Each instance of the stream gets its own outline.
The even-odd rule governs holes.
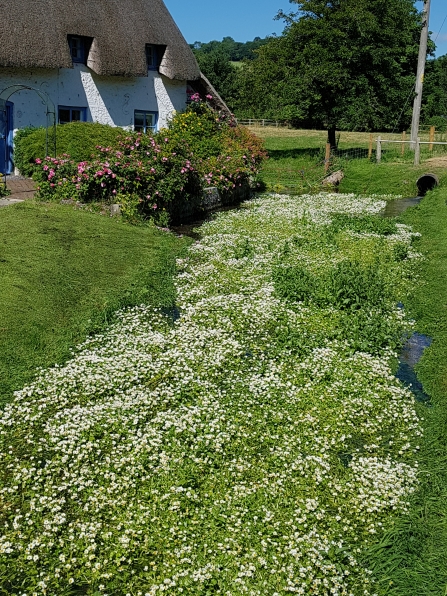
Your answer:
[[[421,196],[417,196],[408,198],[396,199],[389,201],[384,209],[380,215],[387,218],[396,217],[400,215],[409,208],[418,205],[421,201],[423,197]]]
[[[395,376],[404,384],[409,387],[417,401],[430,406],[430,396],[425,393],[422,383],[418,379],[415,371],[415,367],[421,359],[425,349],[431,345],[432,341],[428,336],[415,332],[406,341],[401,351],[399,358],[399,366]],[[200,234],[199,229],[202,224],[210,219],[214,213],[222,211],[234,210],[239,208],[239,206],[226,206],[228,207],[219,208],[205,214],[199,219],[171,227],[171,229],[175,234],[189,236],[196,240],[200,239]],[[422,196],[396,199],[389,201],[384,209],[380,214],[383,217],[389,218],[399,216],[409,208],[417,205],[422,201]],[[175,321],[180,317],[180,312],[176,306],[165,313]],[[403,304],[399,303],[399,308],[404,308]]]
[[[399,365],[396,376],[403,384],[410,388],[416,400],[430,406],[430,396],[425,393],[422,383],[418,379],[415,371],[415,367],[423,356],[424,350],[432,345],[432,339],[425,335],[415,332],[406,341],[399,356]],[[422,200],[423,196],[417,196],[408,198],[396,199],[388,202],[384,210],[382,211],[381,216],[389,218],[398,216],[405,212],[408,208],[418,205]],[[403,304],[398,304],[399,308],[404,308]]]

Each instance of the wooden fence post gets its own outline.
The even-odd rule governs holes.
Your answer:
[[[429,150],[430,152],[433,151],[433,143],[435,139],[435,126],[431,126],[430,128],[430,132],[429,141],[430,141]]]
[[[371,132],[369,142],[368,155],[368,159],[371,159],[372,155],[373,147],[373,136]]]
[[[418,166],[419,164],[420,166],[420,161],[421,145],[421,141],[420,137],[418,137],[416,143],[415,150],[415,154],[414,165]]]
[[[401,151],[402,157],[405,153],[405,147],[406,135],[406,131],[403,131],[402,134],[402,147]]]
[[[326,144],[325,163],[325,171],[326,173],[329,169],[330,161],[331,150],[331,146],[330,143],[328,143]]]
[[[376,155],[377,163],[380,163],[381,161],[382,149],[381,137],[379,136],[377,140],[377,150]]]

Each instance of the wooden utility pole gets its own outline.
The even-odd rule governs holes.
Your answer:
[[[416,82],[415,91],[416,95],[414,101],[411,134],[411,147],[414,151],[416,144],[419,132],[419,127],[421,107],[423,86],[425,73],[425,68],[427,52],[429,20],[430,14],[430,6],[431,0],[424,0],[424,6],[422,16],[423,20],[421,34]]]

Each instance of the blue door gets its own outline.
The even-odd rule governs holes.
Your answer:
[[[5,174],[11,173],[13,169],[12,157],[13,151],[13,104],[10,102],[4,102],[6,103],[0,106],[0,173]]]

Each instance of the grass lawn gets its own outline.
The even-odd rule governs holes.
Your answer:
[[[172,280],[175,258],[188,242],[149,227],[133,227],[112,219],[60,205],[26,202],[0,209],[0,402],[9,401],[13,390],[20,388],[34,376],[36,367],[45,367],[65,360],[70,349],[92,331],[101,328],[119,306],[143,302],[167,305],[172,303],[174,294]]]
[[[441,175],[445,172],[447,165],[447,156],[443,146],[431,154],[425,147],[421,166],[415,167],[412,162],[414,156],[407,150],[402,158],[400,145],[384,145],[383,160],[381,164],[367,158],[370,133],[355,133],[341,132],[339,142],[339,156],[334,159],[333,169],[343,168],[345,176],[339,188],[340,192],[371,193],[382,194],[386,193],[407,196],[417,195],[416,181],[419,176],[428,171]],[[317,189],[325,175],[324,166],[326,135],[325,131],[311,131],[280,129],[269,127],[249,127],[253,132],[265,139],[266,147],[269,153],[269,159],[263,170],[263,177],[268,189],[278,191],[309,192]],[[383,138],[399,140],[402,135],[381,133]],[[373,134],[374,150],[377,134]]]

